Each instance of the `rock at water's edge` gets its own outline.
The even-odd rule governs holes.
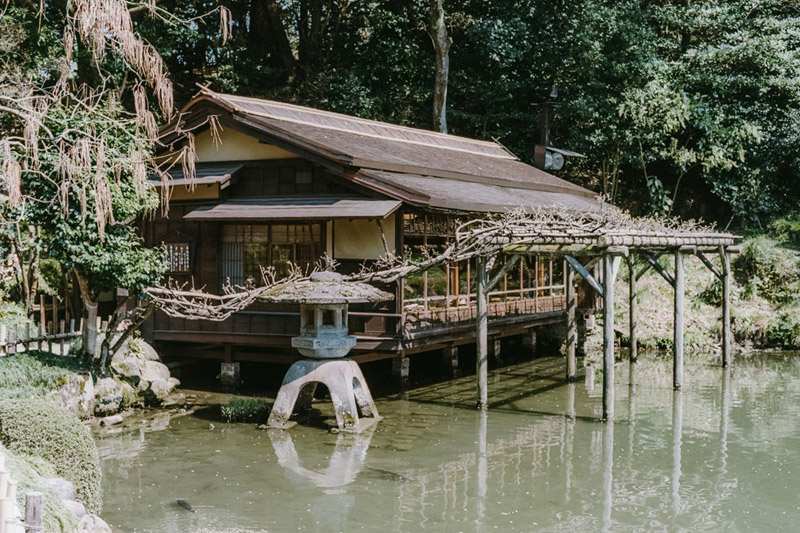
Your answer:
[[[77,375],[71,375],[66,378],[66,382],[63,384],[53,393],[56,401],[60,407],[67,409],[82,419],[88,419],[94,414],[95,404],[95,394],[92,376],[88,374],[81,374]]]
[[[99,380],[95,386],[95,414],[98,416],[106,416],[114,414],[118,412],[122,406],[123,400],[123,387],[121,383],[113,378],[108,377]]]
[[[81,518],[76,531],[79,533],[112,533],[110,526],[97,515],[86,515]]]

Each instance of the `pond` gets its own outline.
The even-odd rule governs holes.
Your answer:
[[[541,359],[496,370],[489,376],[492,406],[486,414],[474,411],[474,376],[425,387],[377,400],[382,419],[370,432],[355,437],[332,434],[317,426],[299,425],[286,432],[260,431],[254,425],[213,422],[201,412],[173,420],[160,431],[130,431],[98,439],[104,474],[104,517],[117,531],[224,531],[236,528],[247,531],[523,531],[796,530],[800,500],[800,355],[785,353],[766,353],[738,359],[731,370],[687,363],[684,392],[672,393],[669,361],[638,363],[631,375],[625,362],[618,369],[616,421],[600,423],[601,385],[563,382],[563,359]],[[194,513],[176,504],[177,499],[187,500]]]

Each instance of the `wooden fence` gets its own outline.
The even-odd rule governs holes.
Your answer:
[[[10,473],[5,466],[5,456],[0,452],[0,533],[43,533],[43,518],[44,500],[42,492],[30,492],[26,494],[26,499],[24,521],[16,502],[18,481],[12,479]]]

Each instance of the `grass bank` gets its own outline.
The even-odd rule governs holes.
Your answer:
[[[741,244],[742,252],[733,258],[732,267],[735,283],[732,290],[731,323],[735,343],[741,348],[800,349],[800,221],[789,225],[784,218],[771,224],[769,233],[747,237]],[[687,351],[695,357],[713,358],[719,353],[721,336],[721,283],[697,257],[687,255],[685,262],[686,278],[685,344]],[[652,268],[637,284],[639,311],[638,329],[640,350],[654,355],[670,353],[673,345],[673,289]],[[624,346],[628,341],[629,305],[629,269],[623,262],[617,283],[615,303],[615,325]],[[598,362],[601,354],[602,330],[596,327],[587,340],[588,362]],[[661,263],[669,272],[675,268],[672,257],[663,257]],[[707,255],[719,270],[720,258]]]
[[[75,517],[62,501],[63,496],[48,489],[48,479],[63,478],[75,487],[74,499],[83,504],[89,513],[98,513],[102,505],[100,464],[96,446],[89,431],[74,414],[58,406],[48,397],[49,393],[78,375],[83,370],[79,362],[73,358],[61,357],[42,352],[28,352],[0,358],[0,443],[6,451],[12,476],[21,483],[18,493],[19,505],[24,506],[25,493],[35,489],[45,494],[45,531],[74,531],[77,524]]]

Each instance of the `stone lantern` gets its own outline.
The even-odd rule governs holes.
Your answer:
[[[267,426],[285,429],[294,425],[289,421],[293,412],[301,412],[309,410],[317,384],[322,383],[328,388],[333,404],[339,430],[347,432],[359,432],[379,418],[374,402],[361,370],[355,361],[345,357],[356,344],[356,338],[348,333],[348,304],[353,303],[368,303],[392,299],[392,295],[365,283],[345,282],[340,274],[329,272],[320,272],[312,275],[308,280],[273,289],[261,297],[264,301],[280,303],[299,303],[301,308],[301,336],[291,338],[291,344],[305,358],[294,362],[287,372],[272,409]],[[372,418],[367,421],[358,416]]]

